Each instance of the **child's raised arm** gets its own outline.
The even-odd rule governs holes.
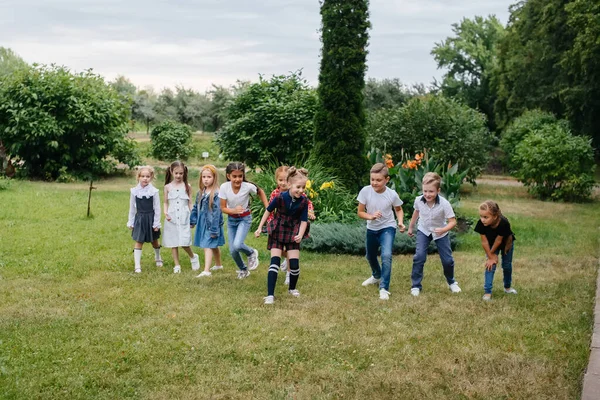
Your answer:
[[[271,213],[270,211],[266,210],[265,210],[257,229],[254,234],[256,238],[260,237],[260,235],[262,232],[262,228],[264,225],[264,224],[268,218]]]
[[[265,208],[268,207],[269,203],[268,201],[265,193],[264,190],[257,186],[257,189],[258,195],[262,202]]]

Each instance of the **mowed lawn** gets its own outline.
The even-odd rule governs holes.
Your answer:
[[[582,205],[533,201],[523,188],[481,184],[476,190],[468,187],[458,212],[475,218],[479,202],[491,197],[499,202],[517,234],[514,267],[514,286],[520,293],[514,297],[502,293],[502,272],[496,274],[493,302],[483,303],[483,256],[478,235],[471,232],[461,236],[461,246],[455,253],[456,277],[464,292],[454,295],[447,289],[437,254],[428,258],[422,296],[410,297],[411,255],[394,256],[389,302],[379,301],[376,287],[362,288],[360,284],[371,274],[364,257],[301,253],[300,299],[288,296],[280,276],[274,306],[263,306],[269,257],[264,237],[247,241],[260,249],[260,267],[245,280],[239,282],[226,246],[223,250],[225,269],[206,279],[196,279],[182,253],[182,274],[173,275],[171,253],[163,248],[164,268],[154,267],[151,246],[145,245],[141,275],[133,274],[132,240],[126,227],[129,187],[134,185],[133,177],[98,182],[92,200],[93,219],[86,218],[87,197],[86,184],[61,184],[14,182],[9,190],[0,191],[0,398],[5,399],[407,399],[419,398],[480,399],[571,399],[579,397],[583,373],[588,361],[599,250],[599,202]]]

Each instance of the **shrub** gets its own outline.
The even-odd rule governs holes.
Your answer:
[[[227,122],[217,133],[217,142],[226,159],[242,160],[252,167],[267,167],[271,162],[290,164],[307,157],[311,146],[314,127],[313,122],[317,104],[316,93],[301,76],[300,72],[286,76],[274,76],[268,81],[261,77],[258,83],[251,84],[231,102],[227,109]]]
[[[510,169],[516,169],[514,157],[517,147],[528,134],[537,130],[548,124],[553,124],[557,122],[556,117],[551,113],[539,110],[531,110],[526,112],[517,118],[503,131],[500,146],[505,155],[504,160],[506,166]],[[566,121],[561,122],[566,124]]]
[[[530,193],[542,199],[577,201],[588,199],[594,186],[593,174],[595,167],[591,140],[580,136],[573,136],[569,130],[562,124],[558,122],[553,124],[547,124],[526,136],[516,149],[515,158],[518,168],[513,174],[529,189]]]
[[[74,75],[67,68],[55,66],[38,66],[19,70],[2,78],[0,86],[0,140],[4,145],[9,158],[15,159],[20,170],[19,175],[23,176],[55,180],[63,172],[72,176],[85,177],[112,172],[116,167],[118,161],[132,166],[140,163],[131,140],[126,137],[129,118],[129,109],[121,100],[118,94],[99,76],[89,71]]]
[[[316,252],[327,253],[362,255],[366,254],[365,240],[366,234],[366,224],[323,223],[311,226],[310,237],[304,240],[301,245],[303,249]],[[416,239],[410,237],[406,234],[402,234],[398,232],[395,238],[393,249],[393,254],[411,254],[415,252],[416,246]],[[452,249],[455,249],[458,243],[457,237],[455,232],[451,231],[449,234]],[[434,253],[437,249],[432,241],[428,249],[428,253]]]
[[[167,120],[153,127],[151,134],[151,151],[153,156],[158,159],[167,161],[180,160],[186,160],[193,151],[192,140],[192,136],[191,127],[171,120]]]
[[[416,154],[424,149],[428,149],[429,154],[445,166],[449,163],[458,164],[468,172],[466,176],[468,181],[473,182],[486,165],[490,139],[484,115],[454,100],[438,95],[428,95],[413,98],[404,106],[388,110],[381,110],[370,114],[368,124],[369,146],[382,149],[396,160],[402,159],[405,153]]]

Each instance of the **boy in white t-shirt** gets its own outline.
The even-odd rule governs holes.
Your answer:
[[[448,201],[440,195],[441,177],[436,173],[430,172],[425,174],[422,181],[422,195],[416,198],[414,204],[414,211],[409,225],[408,236],[414,237],[413,230],[418,218],[416,245],[416,250],[413,260],[411,279],[412,283],[411,292],[412,296],[419,296],[422,289],[423,271],[429,244],[432,239],[436,244],[443,268],[443,272],[452,293],[457,293],[461,290],[454,278],[454,262],[448,232],[457,225],[456,218],[452,207]]]
[[[396,232],[396,221],[393,216],[395,212],[397,219],[397,225],[401,232],[404,232],[402,201],[396,192],[386,186],[390,179],[388,169],[383,163],[377,163],[370,169],[370,185],[363,187],[358,196],[358,217],[367,220],[366,249],[366,258],[372,270],[372,276],[363,282],[363,286],[379,283],[379,294],[381,300],[389,300],[389,287],[392,265],[392,250]],[[381,249],[381,267],[377,257],[379,249]]]

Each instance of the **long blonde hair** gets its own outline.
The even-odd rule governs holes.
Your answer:
[[[209,209],[212,209],[215,190],[218,186],[218,175],[216,167],[213,165],[209,164],[202,167],[200,171],[199,184],[199,188],[201,193],[208,189],[211,191],[211,195],[209,197]],[[212,186],[208,187],[204,186],[202,179],[202,174],[204,170],[208,170],[213,176],[213,182]]]

